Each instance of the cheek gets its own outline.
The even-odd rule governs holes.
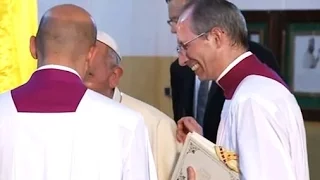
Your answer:
[[[205,51],[200,47],[190,47],[190,49],[188,49],[187,54],[186,53],[188,59],[196,61],[201,65],[203,65],[205,54],[204,55]]]
[[[100,89],[104,89],[108,87],[109,82],[109,74],[100,67],[101,68],[96,68],[92,75],[89,75],[85,82],[86,82],[86,85],[90,88],[96,90]]]

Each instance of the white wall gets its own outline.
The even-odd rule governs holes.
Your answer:
[[[127,56],[176,56],[176,41],[174,36],[170,34],[169,28],[166,22],[167,18],[167,12],[165,0],[38,0],[39,15],[39,19],[46,10],[55,5],[60,4],[70,3],[78,5],[86,9],[91,13],[97,24],[98,28],[109,33],[115,38],[119,45],[122,55]],[[230,0],[243,10],[269,10],[292,9],[320,9],[320,0]]]

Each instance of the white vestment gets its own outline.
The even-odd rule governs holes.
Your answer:
[[[87,90],[84,95],[76,111],[72,113],[18,113],[14,103],[10,91],[0,95],[0,180],[148,180],[157,178],[150,178],[150,171],[154,171],[154,164],[149,165],[151,155],[149,141],[142,116],[139,114],[114,101],[90,90]]]
[[[302,114],[295,98],[285,86],[275,80],[265,77],[257,75],[249,75],[243,79],[237,87],[231,99],[226,99],[221,115],[221,121],[219,127],[217,139],[217,144],[237,153],[239,157],[239,163],[241,174],[241,180],[309,180],[309,175],[306,144],[306,136]],[[223,74],[225,74],[246,57],[242,57],[230,65]],[[246,56],[251,56],[247,52]]]
[[[146,126],[148,130],[151,147],[155,163],[156,171],[155,177],[156,175],[159,180],[166,180],[170,179],[176,163],[179,153],[181,144],[178,144],[176,137],[176,123],[166,115],[157,109],[145,103],[126,94],[121,92],[118,88],[115,88],[113,98],[116,101],[142,114],[144,118]]]

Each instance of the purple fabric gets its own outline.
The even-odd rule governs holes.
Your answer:
[[[55,69],[43,69],[35,72],[27,83],[11,91],[11,94],[15,105],[18,112],[39,113],[44,113],[75,112],[83,96],[87,89],[80,79],[77,75],[67,71]]]
[[[234,67],[224,76],[218,81],[218,82],[224,91],[224,96],[225,94],[226,99],[231,99],[236,89],[243,79],[250,75],[257,75],[266,77],[274,80],[280,83],[286,87],[287,89],[288,87],[283,80],[279,77],[277,73],[276,73],[266,65],[262,63],[261,62],[255,55],[251,55],[244,59],[240,62]]]

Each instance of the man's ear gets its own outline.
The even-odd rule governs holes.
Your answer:
[[[86,71],[85,75],[86,74],[92,71],[93,66],[94,68],[93,64],[95,56],[96,56],[97,50],[96,46],[92,46],[89,51],[86,58],[85,63],[85,73]]]
[[[208,32],[207,38],[210,42],[211,43],[215,44],[216,48],[221,48],[221,47],[223,44],[224,38],[224,34],[225,34],[223,30],[219,28],[213,28],[212,30]]]
[[[31,36],[30,39],[30,43],[29,48],[31,55],[34,59],[38,59],[37,50],[36,41],[36,37],[35,36]]]
[[[96,56],[97,51],[97,47],[96,46],[92,46],[90,49],[86,59],[87,59],[87,60],[89,64],[90,65],[91,65],[93,61],[95,56]]]
[[[109,82],[109,86],[112,88],[114,88],[118,86],[120,82],[120,80],[123,74],[123,70],[118,64],[118,66],[114,68],[112,75],[110,77]]]

